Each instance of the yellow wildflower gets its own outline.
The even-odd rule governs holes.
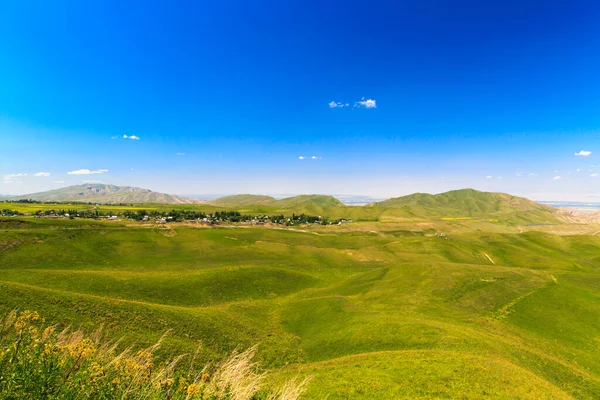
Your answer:
[[[42,339],[43,341],[47,340],[47,339],[55,330],[54,326],[49,326],[43,331],[42,335]]]
[[[187,394],[188,396],[192,396],[196,394],[201,392],[202,386],[201,384],[192,384],[188,386],[187,390]]]
[[[32,312],[28,310],[22,312],[20,316],[19,316],[14,324],[14,328],[20,335],[26,327],[33,322],[40,321],[40,315],[36,312]]]

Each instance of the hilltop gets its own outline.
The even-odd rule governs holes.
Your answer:
[[[251,205],[256,205],[269,204],[277,200],[270,196],[263,195],[241,194],[238,195],[234,195],[219,197],[215,199],[209,201],[208,203],[213,205],[225,207],[233,207]]]
[[[3,198],[6,200],[15,200],[26,199],[38,201],[69,202],[69,201],[111,204],[124,203],[154,203],[177,204],[197,204],[202,202],[200,200],[190,199],[158,192],[154,192],[148,189],[126,186],[119,186],[108,184],[86,184],[82,185],[76,185],[48,191],[22,195],[10,196]]]
[[[432,217],[436,216],[459,217],[478,217],[498,215],[520,212],[530,212],[534,211],[543,213],[554,214],[555,208],[536,203],[528,199],[504,193],[484,192],[472,189],[460,189],[437,194],[418,193],[369,204],[370,207],[401,209],[411,216],[423,216]]]

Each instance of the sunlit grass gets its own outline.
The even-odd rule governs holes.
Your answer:
[[[119,341],[109,341],[103,336],[101,328],[88,336],[81,331],[68,328],[59,331],[53,326],[46,325],[37,312],[26,311],[19,313],[13,311],[0,321],[0,398],[107,399],[230,399],[234,400],[255,399],[298,399],[307,380],[290,379],[279,388],[267,389],[264,384],[266,374],[253,359],[256,351],[256,346],[242,352],[234,352],[220,362],[213,365],[196,365],[194,355],[181,355],[158,363],[154,355],[162,341],[146,349],[136,350],[130,347],[120,351]]]

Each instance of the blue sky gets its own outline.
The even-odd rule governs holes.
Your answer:
[[[137,186],[179,194],[228,193],[338,193],[391,197],[419,191],[435,193],[465,187],[514,193],[537,199],[600,201],[600,122],[600,4],[593,1],[418,1],[346,1],[94,2],[64,1],[0,2],[0,194],[21,194],[91,181]]]

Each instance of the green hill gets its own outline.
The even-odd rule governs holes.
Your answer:
[[[242,194],[237,195],[233,195],[220,197],[207,202],[210,204],[223,207],[236,207],[252,205],[262,205],[269,204],[275,201],[275,198],[268,196],[260,195]]]
[[[335,207],[344,206],[344,204],[333,196],[321,195],[300,195],[277,200],[271,196],[244,194],[235,195],[220,197],[208,202],[209,204],[224,207],[231,207],[264,206],[268,206],[276,210],[298,209],[300,210],[304,207]]]
[[[284,209],[297,207],[302,206],[310,206],[329,207],[344,206],[344,204],[339,200],[332,196],[324,195],[300,195],[298,196],[290,197],[278,200],[272,204],[279,209]]]
[[[424,193],[417,193],[370,204],[371,207],[398,209],[404,210],[408,216],[431,217],[488,217],[521,212],[533,212],[545,213],[551,216],[555,210],[551,207],[539,204],[527,199],[503,193],[482,192],[472,189],[461,189],[433,195]]]
[[[193,204],[200,203],[201,201],[152,191],[147,189],[125,186],[119,186],[108,184],[83,184],[42,192],[7,197],[5,200],[12,200],[27,199],[39,201],[76,202],[87,202],[108,204],[129,203],[154,203],[177,204]]]

